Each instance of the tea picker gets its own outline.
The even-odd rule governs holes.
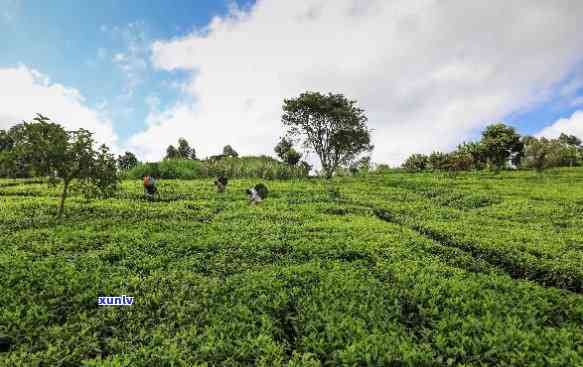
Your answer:
[[[268,190],[266,186],[262,183],[260,183],[251,188],[252,189],[247,189],[246,192],[250,200],[250,203],[255,205],[260,203],[261,202],[266,198],[268,194]]]
[[[157,191],[156,182],[158,178],[159,180],[159,175],[156,176],[156,178],[152,175],[146,175],[144,178],[144,191],[145,195],[148,200],[153,200]]]
[[[224,192],[228,183],[228,179],[226,177],[222,176],[219,176],[214,182],[214,183],[217,188],[217,192],[220,193]]]

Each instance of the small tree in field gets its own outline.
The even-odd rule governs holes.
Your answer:
[[[447,154],[439,151],[434,151],[429,155],[427,159],[428,165],[430,169],[435,171],[440,170],[444,170],[447,168],[448,158]]]
[[[99,148],[95,155],[94,161],[91,167],[91,172],[87,180],[90,184],[90,186],[96,194],[106,197],[113,195],[117,189],[117,186],[120,181],[117,171],[116,161],[113,154],[110,153],[109,149],[106,145],[102,144]]]
[[[409,171],[424,171],[428,168],[429,164],[429,160],[427,156],[422,154],[413,154],[406,159],[406,160],[402,165],[403,168]]]
[[[29,177],[29,167],[23,159],[15,154],[14,147],[16,137],[21,125],[17,125],[6,131],[0,129],[0,177],[21,178]]]
[[[356,107],[356,101],[349,100],[341,94],[331,94],[325,95],[315,92],[304,92],[297,98],[284,100],[282,120],[283,124],[287,129],[287,136],[294,138],[303,138],[304,147],[314,151],[319,157],[325,177],[329,179],[340,165],[348,165],[362,153],[372,151],[373,147],[370,140],[370,131],[366,125],[367,119],[362,109]]]
[[[194,149],[190,147],[190,146],[186,139],[182,138],[179,138],[178,143],[177,153],[177,157],[181,159],[196,159],[196,154]]]
[[[283,161],[287,163],[288,165],[293,166],[297,165],[301,159],[302,155],[293,148],[293,142],[289,140],[285,138],[281,138],[280,142],[275,146],[274,150],[279,158]]]
[[[173,145],[169,145],[166,151],[166,155],[164,159],[177,159],[179,158],[179,154],[178,151]]]
[[[15,155],[21,158],[28,164],[36,176],[50,176],[52,184],[62,180],[63,186],[59,207],[58,216],[62,216],[66,200],[72,180],[89,181],[96,185],[98,189],[103,192],[114,190],[118,181],[115,158],[108,151],[107,147],[101,146],[99,153],[93,150],[94,143],[91,132],[81,129],[74,131],[67,131],[61,126],[52,122],[46,117],[39,115],[34,123],[24,123],[19,127],[13,150]]]
[[[223,155],[227,157],[231,157],[236,158],[238,157],[238,153],[229,145],[226,145],[223,149]]]
[[[139,162],[136,156],[132,153],[128,151],[126,151],[124,155],[119,155],[117,161],[118,167],[122,170],[128,170],[136,166]]]
[[[287,139],[283,136],[275,147],[274,150],[278,157],[283,161],[287,160],[286,159],[287,152],[293,147],[293,143],[291,140]]]

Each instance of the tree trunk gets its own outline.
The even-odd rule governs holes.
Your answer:
[[[58,214],[58,218],[61,218],[64,211],[64,205],[67,195],[68,191],[69,181],[64,181],[64,187],[61,196],[60,204]]]
[[[334,170],[326,166],[327,167],[323,167],[323,169],[325,174],[325,178],[327,179],[331,179],[333,175],[334,171]]]

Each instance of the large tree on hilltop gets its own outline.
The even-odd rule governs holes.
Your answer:
[[[512,161],[513,164],[518,165],[522,158],[524,145],[519,135],[514,128],[501,123],[488,125],[482,133],[482,138],[481,143],[484,155],[488,161],[497,171],[504,167],[508,161]]]
[[[284,99],[282,121],[284,126],[287,130],[288,137],[302,139],[305,148],[312,150],[318,155],[326,178],[331,178],[336,169],[342,165],[348,165],[362,153],[372,151],[373,147],[370,137],[370,131],[366,126],[367,119],[363,110],[356,106],[356,101],[349,100],[342,94],[331,94],[326,95],[316,92],[304,92],[298,98]]]

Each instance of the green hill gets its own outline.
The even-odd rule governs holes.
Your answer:
[[[36,181],[0,180],[0,340],[7,340],[11,350],[0,353],[0,366],[238,366],[242,365],[285,366],[449,366],[583,366],[583,169],[550,170],[541,176],[533,172],[463,173],[454,178],[443,175],[394,172],[357,177],[338,177],[329,182],[314,178],[266,181],[270,197],[258,206],[249,206],[244,190],[261,179],[232,179],[225,194],[216,194],[211,178],[194,180],[160,180],[160,197],[152,203],[144,199],[141,180],[126,180],[116,197],[87,202],[82,196],[72,196],[61,221],[54,218],[59,191]],[[98,296],[134,296],[131,307],[98,306]]]

